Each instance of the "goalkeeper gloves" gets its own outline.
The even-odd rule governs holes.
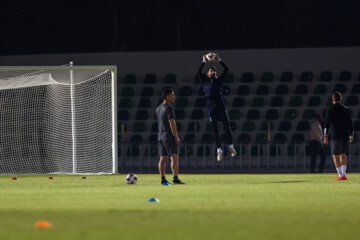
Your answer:
[[[206,56],[207,55],[203,55],[203,61],[201,62],[205,63],[208,62]]]
[[[216,62],[220,62],[222,60],[216,52],[215,54],[215,60]]]

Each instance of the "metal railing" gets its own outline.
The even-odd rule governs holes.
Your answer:
[[[233,172],[253,172],[258,170],[271,172],[272,171],[276,172],[280,170],[284,172],[288,171],[291,172],[309,172],[311,158],[309,145],[306,141],[302,143],[239,143],[234,145],[238,155],[232,158],[228,152],[228,145],[223,145],[222,147],[224,154],[223,160],[219,162],[216,159],[216,149],[215,144],[193,143],[184,143],[179,146],[179,164],[182,172],[193,171],[207,173],[222,170],[227,170]],[[159,159],[157,143],[122,143],[119,147],[119,171],[132,170],[147,172],[157,169]],[[360,143],[353,143],[349,145],[349,150],[347,155],[348,163],[348,168],[351,172],[360,170]],[[329,152],[329,147],[324,151],[327,153],[325,169],[334,169],[332,157]],[[317,165],[319,162],[319,155],[317,158]]]

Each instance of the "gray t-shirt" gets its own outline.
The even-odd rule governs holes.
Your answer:
[[[171,119],[175,119],[175,117],[174,110],[172,106],[168,104],[162,104],[157,107],[156,112],[158,123],[158,140],[167,140],[174,139],[174,137],[171,131],[169,120]]]

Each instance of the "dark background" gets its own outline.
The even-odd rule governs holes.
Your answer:
[[[67,53],[122,51],[162,51],[185,50],[228,49],[327,47],[344,46],[360,46],[360,10],[358,1],[338,0],[255,0],[249,1],[233,0],[211,1],[181,0],[120,0],[40,1],[2,0],[0,4],[0,25],[1,29],[0,46],[0,55]]]

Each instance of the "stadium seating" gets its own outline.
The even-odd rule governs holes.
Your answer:
[[[294,77],[293,73],[291,72],[283,72],[281,75],[280,82],[292,82]]]
[[[343,71],[340,73],[339,80],[339,81],[346,82],[350,81],[352,79],[352,75],[350,71]]]
[[[277,86],[275,92],[276,95],[284,95],[288,94],[288,86],[284,84],[281,84]]]
[[[300,81],[303,82],[309,82],[313,81],[313,73],[311,72],[304,72],[301,74]]]
[[[267,85],[260,85],[257,87],[256,94],[257,95],[268,95],[269,93],[269,86]]]
[[[246,119],[251,120],[256,120],[260,118],[260,111],[257,109],[250,109],[247,114]]]
[[[300,95],[304,95],[308,94],[308,85],[304,84],[300,84],[296,86],[295,94]]]
[[[171,73],[167,74],[166,74],[163,80],[163,83],[166,84],[175,84],[176,82],[176,75],[174,74],[169,74]]]
[[[144,78],[144,84],[155,84],[156,82],[156,75],[154,74],[146,74]]]
[[[147,108],[151,107],[151,99],[149,98],[141,98],[138,105],[138,108]]]
[[[254,82],[254,74],[249,72],[247,72],[243,74],[241,78],[241,82],[245,83],[249,83]]]
[[[272,98],[271,101],[270,106],[273,107],[282,107],[284,105],[284,101],[282,97],[278,96],[276,96]]]
[[[232,107],[237,108],[241,108],[245,106],[245,99],[242,97],[237,97],[235,98],[234,98],[233,102]]]
[[[324,82],[331,82],[332,80],[332,73],[329,71],[325,71],[321,73],[320,76],[319,81]]]
[[[136,84],[137,80],[137,78],[135,74],[127,74],[124,79],[124,83],[127,84]]]
[[[154,89],[151,87],[144,87],[141,92],[141,97],[152,97],[154,93]]]
[[[261,82],[269,83],[274,81],[274,74],[271,72],[264,72],[261,78]]]
[[[118,105],[118,108],[130,108],[132,107],[132,103],[131,99],[127,98],[124,98],[120,99],[120,101]]]
[[[269,71],[260,73],[245,72],[241,75],[229,73],[224,81],[223,89],[224,101],[227,107],[235,146],[240,149],[238,144],[253,144],[250,149],[242,145],[242,154],[257,156],[258,148],[257,144],[266,144],[268,140],[268,126],[270,122],[270,156],[287,152],[289,156],[303,150],[299,145],[296,149],[294,144],[306,143],[310,136],[310,129],[316,114],[322,113],[325,118],[327,108],[332,105],[330,95],[335,91],[343,92],[344,104],[355,113],[354,120],[355,131],[360,131],[360,108],[359,103],[360,83],[351,81],[353,73],[348,71],[338,72],[325,71],[321,72],[296,72],[284,71],[280,74]],[[192,79],[178,82],[176,74],[157,75],[153,73],[144,74],[144,78],[131,74],[118,77],[124,81],[118,85],[118,115],[119,141],[121,141],[121,124],[125,122],[125,140],[135,145],[122,149],[127,156],[142,156],[157,157],[157,146],[145,146],[141,149],[137,144],[157,143],[158,122],[155,118],[155,108],[164,101],[159,96],[161,88],[166,84],[171,84],[177,97],[174,104],[176,121],[180,138],[183,144],[180,148],[180,156],[198,156],[210,156],[212,149],[211,145],[204,148],[200,145],[195,147],[193,143],[214,144],[213,130],[209,123],[206,108],[206,99],[203,95],[202,86]],[[228,141],[221,124],[219,124],[220,136],[224,143]],[[276,147],[276,143],[288,143],[288,148],[281,146]],[[360,76],[357,72],[356,77]]]
[[[237,94],[240,95],[249,95],[250,91],[250,87],[247,85],[241,85],[238,87]]]

